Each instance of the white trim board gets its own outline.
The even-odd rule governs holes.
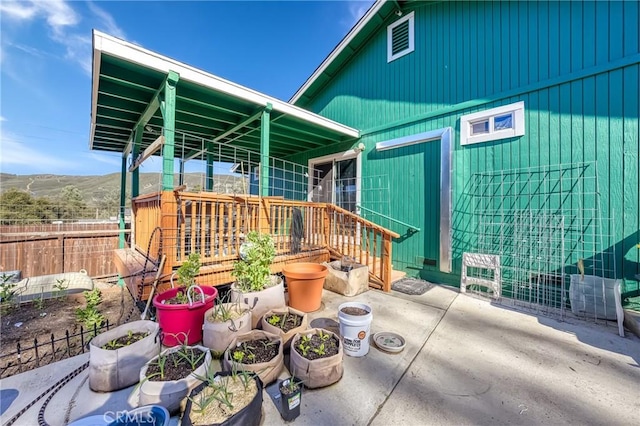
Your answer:
[[[311,202],[313,194],[313,168],[315,164],[346,160],[356,158],[356,206],[360,205],[361,201],[361,185],[362,167],[361,162],[362,155],[360,155],[362,151],[357,149],[352,149],[344,152],[331,154],[320,157],[312,158],[308,160],[308,188],[307,201]],[[356,213],[360,214],[360,209],[356,207]]]
[[[441,272],[448,273],[452,272],[452,233],[451,229],[452,217],[452,156],[451,152],[453,128],[449,127],[443,128],[382,142],[376,143],[376,150],[381,151],[414,145],[416,144],[440,140],[441,145],[440,184],[440,222],[439,245],[439,268]]]
[[[91,141],[93,141],[93,131],[95,127],[97,100],[97,91],[99,79],[99,67],[102,52],[127,61],[165,73],[172,71],[178,73],[181,80],[189,81],[197,84],[255,104],[260,107],[265,107],[270,103],[274,110],[342,134],[349,137],[356,138],[360,136],[359,130],[350,127],[326,118],[291,104],[266,95],[185,64],[104,33],[93,30],[93,90],[91,128]]]

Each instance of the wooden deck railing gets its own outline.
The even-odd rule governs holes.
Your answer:
[[[237,259],[240,246],[249,232],[254,230],[272,235],[276,248],[276,254],[281,255],[309,252],[321,248],[328,249],[333,257],[350,256],[360,263],[369,266],[371,281],[389,292],[391,281],[391,239],[398,235],[352,213],[331,204],[286,200],[280,197],[233,196],[203,192],[198,193],[175,191],[143,196],[133,200],[133,210],[135,218],[134,236],[135,248],[144,253],[150,245],[152,258],[158,252],[160,241],[157,237],[149,244],[154,229],[160,226],[162,230],[162,249],[167,258],[166,264],[169,271],[179,266],[190,252],[200,252],[203,265],[212,265]]]

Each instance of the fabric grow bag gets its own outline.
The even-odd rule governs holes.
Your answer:
[[[263,290],[255,292],[248,292],[244,293],[235,288],[235,283],[231,285],[231,300],[238,302],[243,302],[252,307],[252,328],[256,328],[262,317],[268,310],[276,308],[285,307],[286,305],[284,293],[284,280],[273,274],[270,278],[275,284]]]
[[[257,389],[256,394],[249,404],[223,422],[221,423],[212,423],[205,426],[256,426],[260,425],[262,418],[263,388],[263,384],[258,375],[254,375],[254,379],[256,383]],[[189,426],[193,425],[190,418],[190,414],[192,410],[192,399],[200,393],[210,383],[204,382],[192,390],[187,401],[184,413],[180,425]],[[232,372],[225,371],[217,373],[215,377],[227,377],[232,375]]]
[[[157,356],[150,360],[142,369],[139,374],[139,379],[141,383],[139,391],[138,406],[149,405],[153,404],[163,406],[172,414],[178,412],[182,401],[188,396],[189,392],[203,382],[197,377],[205,377],[211,362],[211,354],[207,347],[199,346],[188,346],[188,348],[197,349],[205,353],[205,358],[203,363],[194,371],[186,377],[179,380],[171,381],[155,381],[146,379],[146,374],[149,364],[155,361],[159,357]],[[161,353],[166,354],[179,351],[181,347],[171,347]]]
[[[261,320],[262,329],[270,333],[281,336],[286,347],[295,334],[305,331],[308,327],[308,317],[307,313],[298,310],[290,307],[285,307],[283,308],[279,308],[271,309],[264,314]],[[267,320],[268,317],[274,314],[281,316],[290,313],[295,314],[302,317],[301,325],[285,333],[281,328],[270,324]]]
[[[223,322],[214,322],[208,319],[216,307],[207,310],[204,317],[203,332],[203,345],[217,353],[222,353],[229,345],[234,338],[238,335],[250,332],[252,328],[252,315],[248,305],[244,303],[224,303],[223,305],[232,309],[235,305],[244,313],[238,318],[232,321],[230,320]],[[233,329],[235,325],[235,332]]]
[[[318,388],[328,386],[340,380],[343,375],[343,346],[340,337],[331,331],[320,329],[310,329],[303,333],[299,333],[294,336],[291,342],[290,363],[290,371],[294,376],[302,381],[307,388]],[[324,333],[329,335],[338,339],[338,353],[330,357],[313,360],[309,360],[300,355],[294,347],[302,335],[306,335],[319,334],[320,330]]]
[[[232,342],[226,350],[223,357],[223,371],[232,371],[234,364],[238,370],[252,371],[258,374],[263,383],[267,385],[276,380],[278,376],[284,367],[283,341],[281,336],[266,332],[262,330],[252,330],[251,332],[237,336]],[[280,342],[277,355],[269,361],[255,364],[246,364],[237,362],[232,359],[232,351],[242,343],[248,341],[263,338],[267,338],[271,341],[276,341]]]
[[[89,368],[89,386],[93,391],[102,392],[110,392],[125,388],[138,382],[141,368],[160,352],[159,324],[151,321],[141,320],[121,325],[113,329],[100,334],[93,338],[89,344],[90,351]],[[104,345],[113,340],[127,335],[130,331],[134,333],[149,333],[146,337],[127,346],[115,350],[101,349]]]

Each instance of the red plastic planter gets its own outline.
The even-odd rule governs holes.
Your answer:
[[[156,309],[157,320],[161,329],[163,337],[162,344],[169,347],[185,343],[183,341],[187,335],[187,345],[192,345],[198,342],[202,339],[202,330],[205,312],[209,309],[213,307],[215,299],[218,293],[216,287],[204,286],[200,286],[205,295],[205,302],[196,302],[191,305],[187,304],[164,304],[161,302],[175,297],[178,292],[184,290],[181,288],[175,288],[162,293],[154,297],[153,304]],[[191,294],[197,294],[200,290],[194,289]]]

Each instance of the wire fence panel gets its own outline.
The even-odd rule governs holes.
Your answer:
[[[474,234],[473,251],[477,253],[499,255],[501,260],[502,296],[510,303],[533,309],[539,312],[564,317],[572,306],[571,277],[577,275],[598,277],[602,285],[590,291],[604,291],[604,280],[616,279],[614,246],[612,242],[614,227],[613,219],[601,218],[596,163],[576,163],[571,164],[481,173],[472,176],[470,196]],[[488,280],[491,271],[479,270],[470,272]],[[596,321],[601,316],[591,315]]]

